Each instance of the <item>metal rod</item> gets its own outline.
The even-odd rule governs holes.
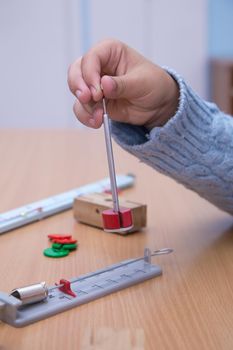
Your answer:
[[[103,108],[104,112],[103,117],[104,130],[105,134],[105,139],[107,155],[109,171],[110,180],[112,196],[113,204],[113,209],[116,213],[120,211],[118,195],[116,178],[114,161],[113,154],[111,136],[110,126],[109,122],[109,118],[106,109],[106,105],[104,97],[103,100]]]

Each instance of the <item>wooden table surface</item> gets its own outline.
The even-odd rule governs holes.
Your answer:
[[[143,283],[121,291],[20,329],[16,329],[0,322],[0,350],[74,349],[97,350],[188,349],[233,349],[233,218],[217,209],[194,193],[155,171],[114,145],[116,167],[118,173],[134,173],[137,179],[136,186],[123,192],[124,197],[148,204],[148,226],[145,231],[124,237],[107,233],[75,222],[71,210],[10,232],[0,236],[0,291],[9,292],[14,288],[45,280],[48,285],[53,284],[63,277],[68,279],[126,259],[141,256],[145,246],[155,249],[166,247],[174,247],[174,254],[152,259],[163,267],[163,275]],[[0,130],[0,213],[7,210],[96,181],[108,175],[103,131],[77,130]],[[47,235],[52,232],[71,233],[79,242],[79,250],[62,259],[50,259],[43,256],[43,249],[49,246]]]

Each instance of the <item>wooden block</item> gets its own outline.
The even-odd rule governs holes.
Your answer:
[[[111,195],[103,193],[93,193],[95,194],[86,195],[78,197],[74,200],[74,207],[73,205],[74,212],[74,216],[77,221],[96,227],[103,229],[102,212],[104,210],[112,208],[112,199]],[[119,198],[119,202],[120,206],[132,209],[133,225],[133,229],[129,232],[133,232],[141,230],[142,228],[146,226],[146,213],[147,209],[146,205],[131,201],[123,198]]]

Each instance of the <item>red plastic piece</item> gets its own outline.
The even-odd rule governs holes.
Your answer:
[[[126,228],[132,226],[133,222],[132,221],[132,214],[131,209],[121,207],[119,212],[117,213],[112,209],[108,209],[103,211],[102,213],[103,223],[104,229],[109,230],[116,230],[122,228]]]
[[[132,214],[131,209],[125,208],[120,208],[120,214],[119,212],[120,216],[121,226],[122,228],[126,228],[132,226],[133,224],[132,218]]]
[[[69,239],[63,238],[65,239],[58,238],[56,239],[52,239],[52,242],[56,243],[65,244],[72,244],[77,243],[77,240],[73,239]]]
[[[119,229],[121,228],[120,217],[119,213],[114,212],[113,209],[107,209],[102,212],[103,224],[104,229],[108,229],[109,230],[114,229]]]
[[[53,234],[49,234],[48,237],[50,240],[57,239],[71,239],[72,236],[70,235]]]
[[[69,281],[65,279],[61,279],[59,283],[60,284],[61,284],[63,285],[59,287],[59,290],[66,294],[70,295],[71,296],[75,297],[77,296],[71,289],[71,285],[70,281]]]

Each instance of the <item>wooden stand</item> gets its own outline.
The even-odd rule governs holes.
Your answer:
[[[104,210],[112,208],[112,199],[111,195],[103,193],[93,194],[87,195],[79,197],[74,200],[74,216],[77,221],[96,227],[103,229],[102,212]],[[133,229],[129,232],[133,232],[141,230],[142,228],[146,226],[146,213],[147,209],[146,205],[141,204],[128,200],[119,197],[120,206],[131,209],[132,213],[133,221]]]

